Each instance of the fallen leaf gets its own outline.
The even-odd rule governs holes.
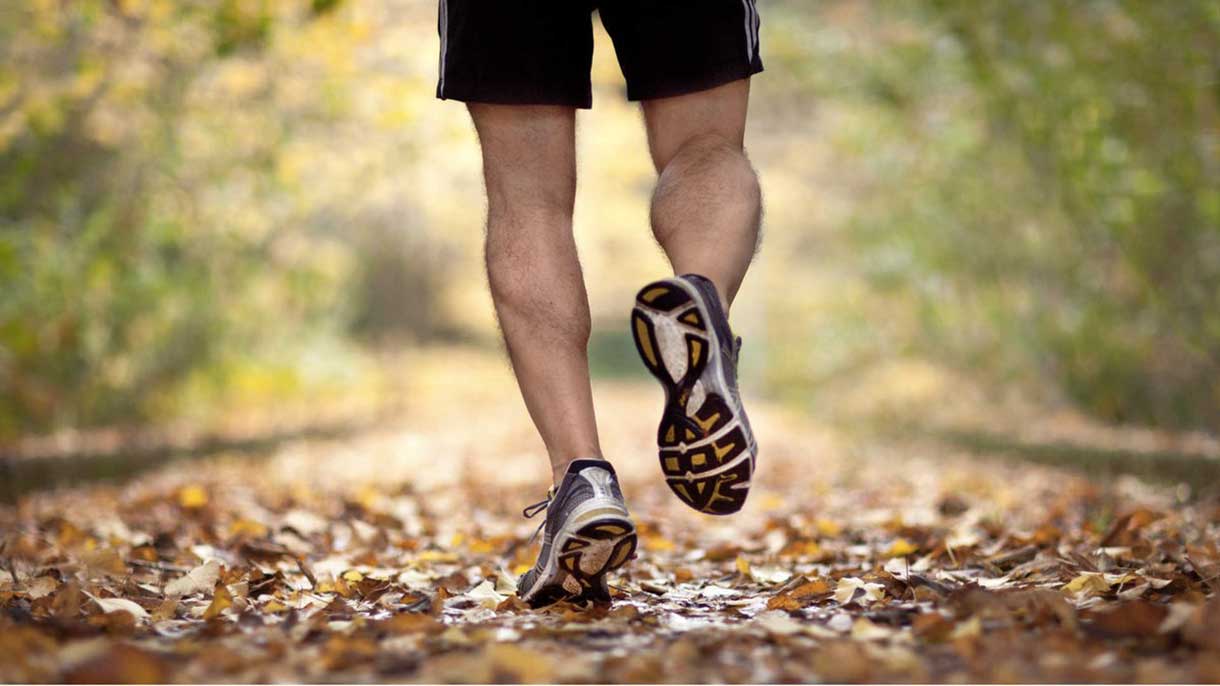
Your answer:
[[[885,597],[884,586],[874,583],[868,583],[856,577],[844,577],[839,580],[834,593],[834,598],[840,605],[845,605],[854,601],[863,604],[877,602]]]
[[[183,487],[178,490],[177,497],[178,504],[185,509],[200,509],[207,505],[209,500],[207,491],[201,486],[196,484],[192,484]]]
[[[781,584],[789,580],[792,576],[792,572],[788,569],[776,566],[760,565],[749,566],[748,575],[755,581],[764,585],[768,585]]]
[[[802,606],[801,602],[788,593],[781,593],[771,597],[768,601],[766,606],[768,610],[799,610]]]
[[[166,660],[150,652],[132,646],[119,644],[96,656],[72,666],[62,677],[64,683],[130,683],[147,684],[168,683],[171,672]]]
[[[220,616],[223,611],[231,607],[233,603],[233,598],[224,583],[217,583],[214,589],[213,600],[203,613],[202,618],[205,620],[211,620]]]
[[[178,597],[204,592],[213,588],[216,584],[219,577],[220,569],[219,561],[214,559],[199,565],[183,576],[168,583],[164,589],[165,596]]]
[[[831,589],[829,584],[825,579],[817,578],[800,585],[790,592],[792,597],[799,599],[830,593]]]
[[[393,634],[415,634],[419,633],[430,634],[440,633],[446,627],[430,615],[418,613],[400,613],[381,621],[377,624],[378,628]]]
[[[497,592],[492,582],[485,580],[461,597],[467,598],[473,600],[483,607],[494,609],[500,603],[506,598],[506,595]]]
[[[802,629],[801,625],[790,617],[787,613],[780,611],[767,611],[756,616],[755,623],[769,633],[779,635],[788,635],[800,632]]]
[[[1137,600],[1122,603],[1114,607],[1090,612],[1082,616],[1089,629],[1111,636],[1121,636],[1144,637],[1156,635],[1170,612],[1165,606]]]
[[[555,668],[552,659],[544,653],[508,643],[494,643],[486,648],[486,658],[490,663],[494,681],[501,683],[547,683],[553,681]]]
[[[976,639],[982,635],[982,624],[980,618],[976,615],[962,622],[957,623],[949,634],[948,638],[953,641],[968,639]]]
[[[28,583],[25,589],[26,596],[31,600],[35,600],[49,595],[57,589],[59,585],[59,581],[53,577],[47,576],[41,576]]]
[[[887,556],[892,557],[903,557],[911,555],[918,552],[918,547],[904,538],[898,538],[892,543],[887,552]]]
[[[136,619],[147,619],[149,615],[147,611],[141,606],[130,600],[122,598],[100,598],[86,592],[85,594],[91,599],[107,614],[119,612],[126,612]]]
[[[1080,593],[1089,594],[1104,593],[1110,590],[1111,585],[1105,578],[1103,574],[1095,572],[1086,572],[1077,576],[1063,586],[1061,590],[1071,593]]]
[[[851,637],[856,640],[866,641],[885,640],[893,636],[896,632],[891,628],[878,625],[864,617],[860,617],[852,624],[851,631]]]
[[[119,577],[128,575],[128,568],[116,550],[109,547],[82,552],[81,559],[87,569],[88,577],[96,579],[104,576]]]
[[[739,555],[736,558],[735,565],[738,572],[742,575],[748,577],[750,576],[750,565],[747,559]]]

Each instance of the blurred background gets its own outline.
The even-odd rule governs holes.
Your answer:
[[[745,337],[743,371],[747,392],[859,431],[929,433],[991,446],[1073,443],[1080,450],[1123,451],[1135,446],[1176,456],[1215,453],[1220,411],[1220,5],[1212,0],[957,1],[759,0],[765,73],[754,80],[747,145],[762,178],[766,208],[763,248],[734,309],[734,324]],[[0,4],[0,445],[30,454],[80,446],[95,431],[244,426],[255,433],[288,414],[308,426],[332,409],[347,418],[390,412],[419,359],[444,366],[448,351],[501,355],[481,260],[483,205],[478,149],[462,104],[434,100],[438,45],[435,0],[7,0]],[[593,110],[579,115],[580,181],[576,225],[595,321],[592,361],[597,378],[642,376],[625,324],[634,291],[668,269],[646,226],[653,177],[637,107],[627,103],[610,41],[597,26]]]

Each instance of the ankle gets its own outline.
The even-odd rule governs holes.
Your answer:
[[[605,462],[605,458],[601,455],[597,453],[591,453],[557,460],[552,459],[553,484],[558,488],[568,470],[570,464],[578,459],[597,460]]]

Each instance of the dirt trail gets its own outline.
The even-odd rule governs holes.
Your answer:
[[[512,581],[536,550],[523,545],[537,521],[521,519],[519,508],[544,496],[547,467],[510,378],[498,359],[470,353],[420,357],[406,375],[403,420],[351,438],[292,442],[264,455],[235,454],[165,466],[120,486],[100,485],[28,496],[0,511],[4,543],[0,590],[0,680],[169,680],[623,681],[1220,680],[1220,557],[1216,545],[1220,509],[1215,502],[1178,503],[1174,491],[1127,480],[1104,484],[1052,467],[984,461],[934,445],[897,445],[860,439],[761,402],[748,405],[761,445],[760,471],[746,510],[732,518],[714,518],[689,511],[664,488],[651,441],[661,400],[657,389],[643,382],[599,383],[595,393],[606,455],[615,462],[642,535],[640,555],[614,581],[616,600],[610,607],[526,610],[512,596]]]

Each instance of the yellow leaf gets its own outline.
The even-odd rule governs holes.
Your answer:
[[[176,612],[178,604],[177,598],[166,598],[161,604],[151,615],[152,620],[157,621],[161,621],[173,618]]]
[[[426,550],[421,552],[416,556],[416,560],[420,562],[440,562],[444,563],[451,562],[458,562],[459,556],[455,553],[450,551],[430,550]]]
[[[485,651],[486,656],[492,665],[492,673],[505,675],[508,681],[524,683],[543,683],[556,681],[555,674],[555,666],[552,658],[545,653],[509,643],[492,643]]]
[[[918,551],[918,547],[904,538],[898,538],[892,544],[888,552],[889,557],[903,557],[913,554]]]
[[[820,546],[816,541],[808,540],[802,540],[800,541],[794,541],[788,544],[780,551],[779,555],[783,557],[819,557],[823,554]]]
[[[817,529],[822,536],[833,537],[838,536],[842,531],[842,526],[839,524],[831,520],[823,518],[818,518],[815,523]]]
[[[675,544],[668,539],[660,535],[651,535],[645,534],[641,537],[643,546],[646,550],[656,552],[663,552],[675,550]]]
[[[207,505],[208,501],[208,496],[207,492],[202,486],[196,485],[189,485],[179,489],[177,496],[178,502],[181,507],[188,509],[198,509]]]
[[[226,609],[232,606],[233,600],[231,595],[226,586],[222,583],[218,583],[215,589],[213,600],[206,610],[203,615],[203,619],[208,620],[216,618]]]
[[[494,552],[496,549],[496,545],[490,540],[486,539],[472,538],[469,542],[467,548],[471,553],[480,554],[485,554]]]
[[[365,485],[356,495],[356,500],[366,511],[375,511],[377,505],[380,501],[382,497],[380,492],[370,486]]]
[[[232,523],[229,528],[229,532],[232,537],[242,537],[261,538],[267,535],[269,529],[264,525],[255,521],[247,519],[241,519]]]
[[[736,568],[742,575],[749,576],[750,574],[750,564],[743,556],[738,555],[736,559]]]
[[[1063,590],[1067,592],[1075,593],[1079,592],[1094,593],[1104,593],[1110,589],[1110,584],[1101,573],[1090,572],[1086,572],[1079,575],[1064,585]]]
[[[343,573],[342,578],[347,581],[356,582],[362,581],[364,578],[361,572],[354,570],[349,570]]]

